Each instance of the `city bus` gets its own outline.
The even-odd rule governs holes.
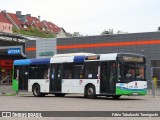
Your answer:
[[[12,85],[13,90],[18,92],[19,91],[23,91],[32,92],[34,96],[38,97],[47,95],[48,94],[53,94],[58,97],[62,97],[66,94],[74,94],[72,93],[80,94],[84,94],[84,97],[93,99],[99,96],[114,97],[112,98],[117,99],[121,97],[119,96],[125,95],[129,96],[134,95],[146,95],[147,91],[147,85],[145,68],[145,64],[146,60],[144,55],[139,54],[127,53],[116,53],[104,54],[82,53],[73,53],[69,54],[57,54],[50,58],[32,59],[15,60],[14,63]]]

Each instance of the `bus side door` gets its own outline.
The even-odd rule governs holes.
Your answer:
[[[50,87],[50,91],[57,92],[61,92],[61,88],[62,84],[61,86],[62,78],[62,64],[53,64],[51,67],[51,74]]]
[[[19,85],[17,86],[19,86],[19,90],[28,90],[28,66],[19,66],[19,82],[18,80]]]
[[[108,61],[106,62],[102,62],[101,65],[101,75],[100,79],[101,77],[100,84],[100,89],[101,93],[114,94],[115,92],[116,75],[116,68],[115,68],[116,66],[116,62],[114,61]]]

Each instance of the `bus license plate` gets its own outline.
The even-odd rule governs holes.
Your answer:
[[[138,95],[138,93],[133,93],[133,95]]]

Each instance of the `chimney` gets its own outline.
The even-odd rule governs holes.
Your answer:
[[[4,13],[6,13],[6,10],[1,11]]]
[[[22,12],[20,11],[16,11],[16,14],[19,18],[21,16]]]
[[[27,20],[27,16],[25,15],[21,15],[20,18],[23,22],[26,22]]]
[[[41,18],[39,15],[38,17],[39,21],[42,21],[40,20]]]
[[[25,15],[31,17],[31,14],[27,14]]]

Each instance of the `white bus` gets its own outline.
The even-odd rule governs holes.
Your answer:
[[[123,95],[146,95],[147,83],[145,76],[145,61],[146,61],[144,56],[139,54],[123,53],[100,54],[84,53],[74,53],[70,54],[62,54],[56,55],[51,58],[34,59],[16,60],[14,62],[13,82],[12,86],[14,91],[20,91],[25,90],[29,92],[33,92],[33,95],[37,97],[42,96],[49,94],[53,94],[56,96],[62,97],[66,95],[64,94],[77,93],[84,94],[84,97],[91,98],[96,98],[97,96],[101,96],[112,97],[116,99]]]

